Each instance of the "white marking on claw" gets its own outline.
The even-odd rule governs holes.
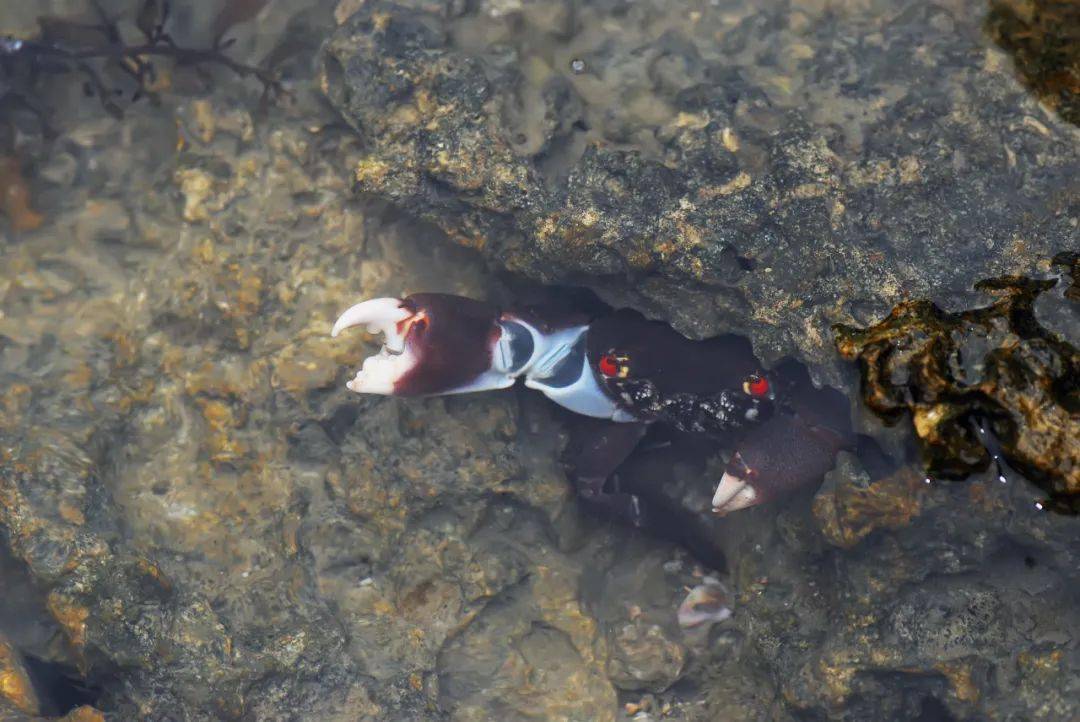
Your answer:
[[[336,321],[331,332],[332,337],[338,336],[342,330],[363,324],[369,333],[382,333],[385,337],[385,343],[378,353],[365,359],[362,366],[353,379],[346,384],[347,388],[357,393],[390,395],[394,393],[395,384],[416,365],[417,358],[405,348],[406,327],[401,333],[398,326],[414,315],[403,307],[398,299],[388,298],[378,298],[362,302],[349,308]]]
[[[371,333],[384,332],[387,336],[388,343],[392,340],[404,342],[397,332],[397,325],[414,315],[403,307],[399,299],[389,298],[375,298],[356,304],[341,314],[334,324],[330,335],[336,338],[344,329],[360,325],[366,326],[367,331]],[[403,344],[399,343],[397,347],[391,347],[395,351],[402,350]]]
[[[352,380],[346,383],[347,388],[357,393],[392,395],[395,391],[395,384],[416,365],[416,358],[407,351],[392,353],[384,346],[379,353],[364,360],[361,368]]]
[[[749,481],[725,471],[715,491],[712,501],[712,512],[722,515],[751,506],[756,502],[757,494],[753,487],[749,485]]]
[[[556,403],[578,414],[622,422],[636,421],[637,419],[617,405],[598,384],[587,354],[583,349],[576,379],[568,385],[557,386],[549,384],[549,379],[560,370],[561,363],[572,355],[578,344],[585,345],[588,326],[576,326],[562,329],[546,334],[526,322],[515,319],[534,336],[534,353],[518,372],[525,376],[525,386],[539,391]]]

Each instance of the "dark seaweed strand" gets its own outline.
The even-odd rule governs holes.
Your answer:
[[[145,59],[151,57],[168,57],[179,65],[217,64],[223,66],[240,77],[255,77],[263,86],[265,95],[283,93],[280,82],[272,73],[261,67],[235,61],[223,52],[229,45],[229,41],[216,43],[212,48],[198,49],[179,46],[164,29],[169,13],[169,3],[163,3],[156,18],[149,13],[152,3],[145,2],[137,24],[146,41],[135,46],[125,44],[114,21],[108,18],[98,3],[93,2],[102,23],[97,27],[107,37],[107,45],[71,49],[56,43],[0,37],[0,59],[20,57],[50,59],[69,64],[83,75],[108,112],[116,116],[121,115],[121,109],[110,100],[112,94],[97,69],[89,63],[94,60],[112,61],[135,80],[138,87],[134,100],[144,91],[147,79],[154,80],[154,66]]]
[[[141,58],[147,56],[170,57],[180,65],[219,64],[242,77],[254,77],[269,89],[278,90],[280,85],[274,75],[260,67],[241,63],[230,58],[217,48],[203,49],[186,48],[176,45],[148,43],[130,46],[109,46],[75,50],[69,50],[51,44],[26,41],[20,44],[19,51],[44,56],[49,56],[74,63],[84,72],[89,70],[84,61],[96,59],[121,61],[126,59],[141,68]],[[102,87],[100,81],[95,85]]]

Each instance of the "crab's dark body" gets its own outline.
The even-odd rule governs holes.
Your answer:
[[[639,496],[611,486],[613,473],[635,449],[650,428],[663,426],[682,434],[705,437],[733,453],[713,495],[713,509],[718,515],[761,503],[819,480],[833,464],[837,452],[853,439],[845,398],[835,391],[816,389],[800,366],[785,363],[766,374],[747,341],[734,335],[693,342],[664,324],[625,310],[591,317],[532,308],[502,310],[480,301],[442,294],[416,294],[403,299],[373,299],[348,309],[335,324],[334,333],[359,324],[386,334],[387,342],[380,354],[367,359],[348,387],[357,392],[408,396],[458,393],[510,387],[517,379],[582,417],[575,425],[567,456],[568,468],[582,497],[642,524],[644,516]]]

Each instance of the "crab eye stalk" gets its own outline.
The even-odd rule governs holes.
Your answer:
[[[752,374],[743,381],[743,389],[746,394],[756,398],[765,398],[769,396],[771,391],[771,387],[769,381],[763,375],[757,374]]]
[[[630,372],[629,365],[629,358],[626,356],[610,352],[601,356],[597,363],[597,367],[603,377],[612,378],[627,378]]]
[[[617,375],[618,371],[618,365],[613,355],[608,354],[601,357],[598,364],[600,372],[607,377],[613,377]]]

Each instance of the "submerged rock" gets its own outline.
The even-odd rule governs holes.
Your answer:
[[[611,2],[570,11],[562,1],[533,0],[513,9],[487,3],[464,13],[451,3],[368,3],[327,41],[321,59],[323,91],[365,143],[355,170],[357,190],[407,208],[499,266],[540,279],[586,284],[615,305],[631,305],[698,339],[731,330],[750,336],[760,357],[770,361],[792,353],[813,364],[819,377],[838,378],[829,330],[834,323],[868,324],[911,296],[967,305],[972,282],[994,275],[1031,272],[1037,262],[1076,244],[1075,182],[1080,165],[1078,130],[1044,111],[1017,84],[1006,57],[981,34],[982,2],[820,5],[688,2],[675,8],[652,2]]]
[[[893,474],[871,482],[854,460],[845,454],[840,457],[836,468],[828,474],[814,499],[812,510],[823,534],[832,545],[850,549],[874,531],[898,529],[907,526],[922,512],[926,494],[924,476],[912,468],[904,467]]]
[[[1080,125],[1080,45],[1077,41],[1076,28],[1080,26],[1080,5],[1070,0],[992,0],[986,23],[988,31],[997,43],[1013,55],[1017,68],[1026,82],[1048,106],[1054,109],[1067,121]]]
[[[624,624],[611,635],[610,643],[613,648],[607,671],[613,683],[621,689],[662,692],[681,677],[686,660],[686,650],[679,642],[671,638],[660,625],[648,624],[639,619]]]
[[[14,158],[0,156],[0,208],[12,230],[18,232],[35,230],[43,223],[43,217],[31,207],[29,188],[20,168],[19,161]]]
[[[1074,539],[1080,527],[1075,517],[1042,513],[1030,503],[1031,493],[1024,483],[1003,483],[987,474],[963,484],[928,484],[905,475],[870,482],[854,457],[845,457],[815,498],[812,516],[803,508],[783,510],[772,525],[760,519],[733,520],[727,534],[734,586],[739,590],[738,614],[724,624],[739,635],[727,653],[709,660],[701,677],[716,683],[708,692],[708,707],[716,718],[756,719],[772,700],[783,700],[781,718],[815,716],[861,719],[877,714],[887,719],[966,719],[997,715],[1061,721],[1074,716],[1080,654],[1071,631],[1079,619],[1072,597],[1078,579]],[[752,711],[728,716],[729,705]]]
[[[908,413],[931,475],[963,476],[985,468],[1000,452],[1009,463],[1040,484],[1051,496],[1050,503],[1065,509],[1080,510],[1080,364],[1080,350],[1061,337],[1042,328],[1034,310],[1038,295],[1056,286],[1055,280],[1039,281],[1013,277],[980,283],[978,288],[1001,298],[987,307],[951,314],[926,301],[908,302],[897,307],[888,318],[866,329],[837,327],[837,345],[843,357],[861,362],[863,399],[873,411],[893,421]]]
[[[18,133],[20,158],[62,157],[60,166],[26,165],[41,226],[0,246],[0,542],[16,559],[20,583],[0,564],[0,612],[33,622],[0,632],[23,659],[0,669],[35,681],[32,657],[66,675],[87,700],[38,691],[39,712],[77,719],[279,719],[356,720],[617,719],[621,709],[661,719],[1070,718],[1079,694],[1076,518],[1038,513],[1023,483],[911,484],[907,475],[873,481],[848,457],[817,494],[718,520],[706,516],[719,462],[703,466],[660,448],[633,478],[693,518],[672,515],[689,547],[714,551],[700,561],[656,537],[581,516],[559,464],[564,425],[543,399],[522,392],[421,400],[358,398],[341,387],[368,340],[331,340],[332,317],[355,299],[427,289],[506,299],[482,257],[535,274],[583,281],[704,335],[736,326],[754,331],[760,349],[825,354],[830,321],[869,322],[876,305],[838,307],[836,293],[866,294],[872,259],[855,252],[825,262],[870,228],[878,251],[895,225],[906,254],[934,245],[925,279],[913,262],[880,271],[882,305],[903,293],[895,278],[927,286],[990,266],[1019,271],[1070,227],[1068,198],[1040,196],[1063,177],[1063,130],[1015,91],[1000,56],[964,33],[968,17],[933,5],[832,7],[621,4],[582,7],[502,0],[408,11],[374,3],[330,41],[342,73],[324,58],[326,88],[364,130],[358,138],[298,80],[296,104],[255,113],[234,86],[130,110],[120,123],[91,103],[61,119],[56,142]],[[463,251],[405,213],[350,198],[353,185],[400,202],[470,243],[487,233],[481,255]],[[272,3],[261,17],[302,43],[312,38]],[[24,683],[0,700],[0,718],[26,699]],[[470,53],[489,28],[501,29],[489,51]],[[1067,209],[1027,234],[1048,206]],[[274,33],[258,32],[261,51],[276,52]],[[708,577],[731,589],[730,605]],[[537,52],[514,51],[535,36]],[[955,245],[935,245],[959,229]]]
[[[587,573],[610,563],[624,531],[581,522],[557,458],[562,441],[551,411],[508,394],[408,401],[356,398],[342,384],[370,339],[332,340],[329,326],[343,303],[417,287],[480,296],[498,289],[474,256],[439,241],[437,232],[382,207],[354,203],[347,193],[359,143],[315,102],[270,108],[259,118],[223,88],[196,100],[133,108],[122,121],[106,117],[67,120],[56,143],[78,150],[76,178],[39,179],[48,212],[31,245],[10,235],[0,250],[0,382],[0,540],[41,596],[31,601],[63,643],[54,648],[31,636],[11,637],[13,647],[71,673],[98,710],[116,719],[261,719],[368,720],[485,719],[508,711],[547,718],[615,720],[618,694],[607,673],[608,631],[578,598]],[[29,138],[22,150],[39,152],[51,141]],[[68,700],[49,692],[39,709]],[[16,592],[2,565],[0,589]]]
[[[40,702],[18,652],[4,637],[0,635],[0,719],[4,719],[8,709],[30,716],[38,714],[40,710]]]
[[[426,219],[497,267],[538,279],[589,286],[614,306],[630,305],[697,339],[731,331],[747,335],[767,363],[793,353],[820,379],[853,387],[836,353],[833,326],[872,327],[898,306],[935,323],[900,349],[902,323],[883,322],[882,362],[896,365],[897,410],[922,402],[918,358],[936,369],[935,337],[963,349],[966,387],[930,385],[946,404],[949,390],[988,419],[1014,462],[1060,497],[1072,488],[1075,405],[1070,396],[1076,316],[1056,315],[1053,335],[986,318],[987,329],[951,309],[977,307],[974,283],[984,278],[1046,274],[1055,255],[1076,248],[1079,131],[1027,95],[1006,55],[983,32],[986,3],[706,3],[610,2],[592,6],[528,0],[518,3],[368,2],[329,39],[320,58],[322,90],[364,143],[354,169],[355,189]],[[677,537],[720,563],[726,558],[739,613],[708,633],[716,643],[689,661],[683,679],[703,686],[704,719],[964,719],[991,716],[1063,720],[1073,715],[1080,650],[1074,641],[1077,519],[1041,513],[1027,484],[977,477],[965,485],[930,483],[911,466],[874,480],[847,456],[814,498],[737,514],[718,522],[701,513],[710,472],[681,461],[627,468],[623,483],[647,485],[667,501]],[[923,424],[936,470],[964,474],[984,468],[990,458],[956,415]],[[619,668],[621,684],[641,687]]]

